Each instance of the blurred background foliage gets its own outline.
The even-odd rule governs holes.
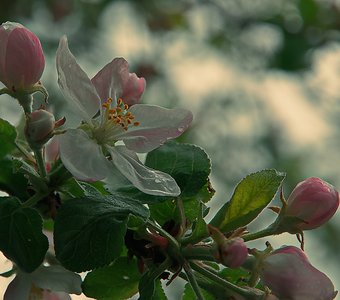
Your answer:
[[[212,158],[212,183],[217,192],[211,204],[211,216],[230,196],[236,183],[248,173],[265,168],[274,168],[288,173],[284,189],[287,197],[296,183],[307,177],[316,176],[328,181],[340,189],[339,99],[340,95],[340,1],[334,0],[140,0],[121,1],[100,0],[1,0],[0,21],[15,21],[23,24],[38,35],[45,51],[47,64],[43,80],[50,93],[50,103],[48,107],[59,117],[66,115],[68,125],[72,125],[72,115],[56,84],[55,53],[59,39],[64,33],[68,36],[70,47],[80,63],[91,76],[114,57],[123,56],[130,62],[131,71],[147,79],[147,88],[142,101],[168,107],[181,106],[192,110],[195,117],[192,127],[182,138],[183,142],[195,143],[203,147]],[[340,256],[337,250],[340,244],[340,217],[338,213],[328,225],[307,234],[306,248],[313,264],[331,276],[336,286],[340,290]],[[13,99],[0,97],[0,116],[8,118],[14,123],[19,121],[20,109]],[[255,229],[263,226],[275,216],[269,211],[253,225]],[[294,238],[280,236],[274,244],[277,248],[284,243],[297,243]],[[264,248],[264,240],[257,244]]]

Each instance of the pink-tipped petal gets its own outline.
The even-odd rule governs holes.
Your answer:
[[[183,109],[168,109],[152,105],[137,104],[131,107],[129,110],[135,117],[134,121],[140,122],[138,126],[130,126],[128,130],[124,132],[119,136],[124,142],[127,148],[139,153],[148,152],[165,143],[167,140],[175,138],[181,135],[189,126],[193,120],[193,116],[190,111]]]
[[[57,52],[56,59],[56,63],[58,75],[58,82],[64,96],[68,98],[75,109],[78,115],[89,123],[90,123],[93,116],[100,110],[101,102],[96,90],[91,81],[75,60],[75,58],[68,48],[67,38],[65,36],[61,38]]]
[[[124,102],[130,106],[138,103],[144,91],[146,83],[144,78],[138,78],[135,73],[129,73],[129,66],[127,61],[123,58],[116,58],[103,67],[92,79],[92,83],[96,88],[97,92],[100,97],[102,101],[104,101],[109,98],[116,100],[119,98],[122,98]]]
[[[162,196],[178,196],[180,193],[180,189],[177,184],[175,180],[169,175],[165,173],[155,170],[149,168],[143,165],[139,160],[137,156],[134,152],[130,151],[123,146],[117,146],[108,148],[112,158],[112,161],[119,171],[137,188],[146,194]]]
[[[116,100],[122,92],[124,84],[128,81],[128,70],[129,66],[127,61],[122,58],[116,58],[106,65],[92,78],[92,82],[95,87],[97,92],[101,99],[101,101],[105,101],[109,98]]]
[[[124,103],[128,104],[130,106],[137,104],[140,100],[144,92],[146,86],[146,82],[144,78],[138,78],[136,74],[134,73],[130,73],[127,81],[123,88],[123,91],[120,97],[123,99]]]
[[[86,133],[83,130],[71,129],[59,137],[60,156],[62,161],[65,166],[75,178],[85,181],[95,181],[100,180],[106,177],[109,171],[110,165],[108,161],[103,154],[101,147],[94,140],[90,139]]]

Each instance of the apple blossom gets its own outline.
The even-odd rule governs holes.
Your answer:
[[[339,205],[339,197],[338,193],[332,185],[318,178],[312,177],[301,182],[294,188],[287,201],[287,205],[284,212],[284,217],[294,217],[299,219],[292,225],[293,229],[304,230],[308,230],[316,228],[327,222],[335,213]]]
[[[27,90],[31,89],[39,80],[44,70],[45,62],[43,51],[39,40],[36,35],[18,23],[7,22],[0,25],[0,80],[10,91]]]
[[[159,171],[153,170],[143,165],[136,154],[151,151],[169,139],[176,138],[186,130],[192,121],[192,112],[182,109],[167,109],[157,106],[138,103],[145,89],[145,80],[128,72],[128,63],[122,58],[116,58],[101,69],[91,81],[81,68],[68,48],[67,40],[64,36],[60,41],[57,53],[57,60],[58,82],[64,96],[68,98],[75,109],[76,116],[84,123],[77,129],[70,129],[60,137],[60,156],[65,166],[78,180],[93,181],[104,179],[117,168],[136,188],[146,193],[156,195],[180,195],[180,190],[174,179],[169,175]]]
[[[270,288],[273,294],[277,296],[279,299],[290,300],[332,300],[336,295],[333,284],[329,278],[323,273],[312,266],[302,250],[293,246],[285,246],[274,251],[263,259],[260,269],[260,276],[264,284]]]
[[[67,270],[61,266],[57,265],[49,266],[44,266],[42,265],[31,273],[26,273],[19,270],[15,277],[8,286],[4,296],[4,300],[25,299],[61,300],[67,300],[72,298],[68,294],[82,294],[81,285],[82,281],[79,275]]]

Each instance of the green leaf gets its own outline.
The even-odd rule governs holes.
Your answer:
[[[197,221],[198,217],[200,213],[200,205],[209,201],[214,193],[209,184],[205,184],[201,189],[196,196],[183,198],[181,196],[186,219],[192,223]],[[176,222],[180,222],[180,214],[178,208],[176,199],[169,199],[168,201],[152,204],[154,205],[149,204],[149,206],[152,218],[162,225],[168,221],[172,220]]]
[[[194,197],[201,198],[196,201],[209,201],[213,194],[211,192],[197,196],[197,194],[201,193],[205,184],[208,188],[208,177],[211,171],[211,163],[209,157],[203,149],[195,145],[189,144],[181,144],[171,141],[173,142],[168,142],[162,146],[148,153],[145,163],[146,166],[169,174],[174,178],[181,189],[181,198],[190,198]],[[109,185],[108,188],[113,194],[120,193],[128,196],[144,203],[153,204],[168,201],[174,199],[174,197],[167,197],[148,195],[143,193],[131,185],[127,185],[125,184],[123,188],[115,188]]]
[[[129,214],[135,215],[144,219],[148,218],[148,210],[143,204],[127,198],[122,198],[118,195],[112,195],[108,196],[86,197],[73,199],[64,203],[59,210],[55,222],[55,231],[54,235],[56,256],[63,265],[70,270],[78,272],[85,271],[100,267],[109,264],[119,256],[122,250]]]
[[[113,299],[118,300],[122,300],[130,298],[138,292],[138,286],[141,275],[138,270],[136,259],[132,259],[125,257],[119,257],[112,265],[97,269],[87,274],[87,275],[83,283],[83,292],[86,296],[101,300],[108,300]]]
[[[241,268],[235,269],[227,268],[223,268],[219,273],[220,277],[221,277],[232,283],[233,283],[239,286],[247,286],[248,279],[250,278],[250,273],[247,271]]]
[[[196,296],[190,284],[188,282],[185,286],[185,289],[183,295],[182,300],[189,300],[196,299]],[[201,289],[201,292],[204,297],[205,300],[215,300],[216,298],[207,291],[203,289]]]
[[[42,263],[48,248],[48,239],[42,232],[42,226],[43,222],[41,217],[35,209],[22,207],[18,199],[13,197],[2,197],[0,200],[0,249],[4,254],[7,257],[19,266],[19,268],[27,272],[32,272]]]
[[[169,174],[174,178],[181,189],[181,197],[188,197],[195,196],[208,181],[208,177],[211,171],[211,163],[209,157],[203,149],[195,145],[189,144],[181,144],[171,141],[156,149],[148,153],[145,164],[149,167]]]
[[[14,126],[13,126],[8,122],[7,121],[0,118],[0,139],[1,143],[0,152],[0,158],[11,152],[15,147],[15,140],[17,136],[16,130]]]
[[[160,280],[157,280],[156,283],[155,289],[155,293],[154,293],[152,298],[150,299],[153,300],[167,300],[167,298],[166,296]]]
[[[138,300],[147,300],[154,299],[155,295],[156,295],[157,283],[157,277],[150,269],[149,271],[145,272],[140,280],[139,285],[139,292],[140,296]]]
[[[204,219],[203,220],[204,214],[204,207],[202,203],[200,208],[201,212],[199,213],[196,221],[193,225],[192,232],[190,236],[185,239],[185,241],[183,241],[186,245],[190,243],[193,244],[195,244],[199,242],[210,235],[208,230],[207,225]]]
[[[13,162],[14,168],[14,172],[24,174],[28,178],[30,183],[35,189],[35,190],[44,191],[48,192],[48,187],[46,183],[46,180],[40,176],[34,168],[26,162],[22,160],[17,160]]]
[[[262,210],[268,205],[275,195],[285,177],[285,174],[274,170],[264,170],[259,172],[251,174],[244,178],[237,186],[232,196],[231,200],[224,205],[222,207],[217,213],[211,222],[212,225],[219,228],[222,232],[228,232],[240,227],[248,224],[257,217]]]
[[[25,201],[29,196],[27,192],[27,180],[23,174],[15,172],[15,166],[17,161],[13,159],[7,158],[9,157],[5,157],[0,160],[0,190],[4,191],[10,195],[15,196]]]

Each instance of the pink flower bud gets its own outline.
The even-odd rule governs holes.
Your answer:
[[[248,253],[248,249],[242,238],[233,238],[229,240],[227,240],[222,244],[219,246],[219,250],[220,260],[222,264],[228,267],[233,268],[237,268],[241,266],[245,261],[247,259]]]
[[[24,90],[28,89],[38,82],[44,70],[45,62],[43,51],[38,37],[19,23],[5,22],[0,27],[0,81],[9,89],[14,91],[19,90]]]
[[[215,242],[217,251],[213,254],[217,261],[228,267],[233,268],[237,268],[241,266],[246,260],[248,256],[248,249],[242,238],[235,236],[236,237],[231,237],[227,239],[219,229],[214,227],[209,224],[208,227],[211,236]]]
[[[335,213],[339,205],[339,197],[338,193],[333,186],[318,178],[312,177],[301,182],[295,187],[287,201],[287,206],[285,212],[285,216],[291,217],[295,217],[301,220],[292,226],[296,229],[307,230],[316,228],[327,222]]]
[[[311,265],[303,251],[296,247],[292,246],[285,246],[273,252],[263,260],[260,271],[260,276],[264,284],[270,288],[273,294],[277,296],[279,299],[300,300],[304,299],[313,300],[330,300],[335,298],[336,294],[334,290],[334,286],[330,279],[323,273],[318,270]]]

